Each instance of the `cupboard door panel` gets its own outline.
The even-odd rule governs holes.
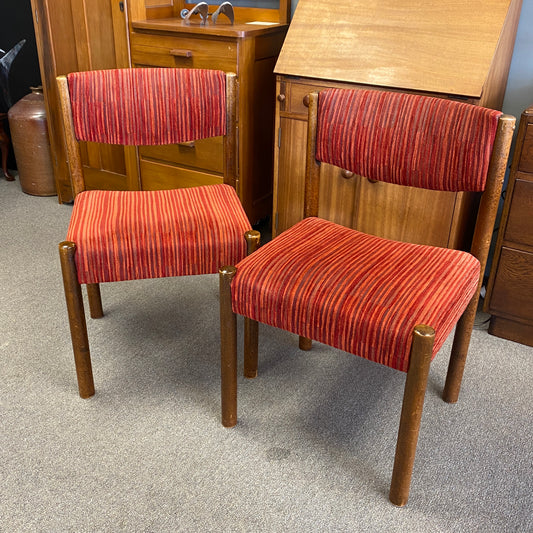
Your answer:
[[[385,238],[416,243],[445,247],[449,246],[451,220],[453,215],[456,194],[451,192],[432,191],[400,186],[381,182],[371,182],[365,178],[360,178],[360,186],[357,202],[359,207],[353,225],[358,230]],[[420,232],[422,220],[424,225],[424,231]],[[434,216],[437,210],[438,217]]]

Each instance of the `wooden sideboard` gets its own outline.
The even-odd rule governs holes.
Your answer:
[[[237,190],[246,211],[252,222],[269,215],[272,208],[272,151],[274,132],[275,82],[273,70],[287,30],[291,7],[290,0],[280,0],[277,8],[235,7],[235,22],[233,26],[225,15],[220,15],[215,25],[209,18],[205,25],[197,14],[186,23],[180,15],[183,9],[192,9],[195,4],[177,0],[92,0],[90,8],[86,0],[32,0],[45,98],[50,119],[50,132],[59,201],[64,202],[72,199],[60,121],[55,76],[69,72],[102,68],[139,67],[144,66],[217,69],[236,72],[238,79],[238,179]],[[167,147],[114,147],[85,144],[83,157],[86,182],[90,188],[139,189],[144,190],[193,186],[220,182],[222,178],[222,149],[221,138]]]
[[[303,217],[303,199],[307,110],[305,99],[307,93],[329,87],[368,88],[403,91],[455,99],[498,109],[502,105],[521,7],[521,0],[474,0],[462,3],[445,1],[426,3],[415,0],[377,0],[371,3],[360,0],[300,0],[276,65],[277,83],[276,121],[275,125],[273,235],[279,234]],[[442,192],[408,189],[389,184],[371,182],[358,176],[346,177],[342,170],[328,165],[322,165],[320,216],[359,230],[388,238],[441,246],[465,248],[469,243],[478,198],[471,194]],[[429,210],[440,212],[440,222],[426,226],[422,238],[413,239]]]
[[[489,334],[533,346],[533,224],[532,220],[533,206],[533,105],[522,113],[518,131],[496,246],[485,301],[485,311],[492,315],[489,327]]]

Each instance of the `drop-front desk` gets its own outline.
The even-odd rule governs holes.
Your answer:
[[[307,114],[305,98],[309,92],[328,87],[360,87],[413,92],[460,100],[497,109],[502,105],[521,7],[521,0],[486,0],[423,2],[416,0],[376,0],[370,3],[364,0],[299,0],[296,10],[275,68],[277,76],[274,175],[273,235],[279,234],[302,218]],[[416,190],[383,183],[372,183],[357,176],[344,178],[339,168],[323,165],[320,215],[338,223],[387,238],[411,241],[413,228],[419,226],[426,210],[440,211],[440,222],[426,226],[421,244],[467,247],[477,198],[470,194]]]

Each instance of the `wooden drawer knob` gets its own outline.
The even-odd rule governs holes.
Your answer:
[[[307,96],[304,96],[303,100],[303,104],[305,107],[309,107],[309,102],[310,100],[309,95],[305,95]]]
[[[354,176],[354,172],[346,170],[341,170],[341,176],[345,179],[349,179],[353,177]]]
[[[286,95],[284,94],[280,94],[277,96],[277,100],[280,102],[284,102],[286,99]]]
[[[176,143],[181,147],[190,148],[194,148],[195,146],[195,141],[187,141],[185,142]]]
[[[190,58],[193,56],[193,52],[191,50],[183,49],[169,49],[169,54],[175,57]]]

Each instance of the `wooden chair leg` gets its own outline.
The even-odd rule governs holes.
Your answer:
[[[299,336],[299,349],[303,350],[304,351],[308,351],[312,349],[312,340],[302,336]]]
[[[221,394],[222,424],[226,427],[232,427],[236,425],[237,421],[237,326],[236,315],[232,312],[231,297],[231,281],[236,273],[236,268],[232,266],[221,267],[219,272],[220,284],[220,326],[221,348]]]
[[[104,314],[103,311],[101,296],[100,287],[98,283],[92,284],[86,284],[87,289],[88,299],[89,303],[90,315],[92,319],[102,318]]]
[[[407,374],[397,442],[395,459],[389,496],[390,501],[395,505],[402,506],[406,504],[408,499],[422,413],[427,382],[435,335],[433,328],[423,325],[417,325],[414,330],[409,369]]]
[[[6,181],[14,181],[15,178],[10,174],[7,168],[7,161],[9,149],[10,140],[7,134],[4,130],[3,125],[3,120],[6,116],[5,114],[0,120],[0,140],[1,162],[2,170]]]
[[[246,317],[244,319],[244,376],[247,378],[254,378],[257,376],[258,364],[258,322]]]
[[[254,378],[257,376],[258,362],[258,323],[250,318],[244,317],[244,376],[248,378]],[[260,232],[254,230],[250,230],[245,233],[245,238],[247,242],[247,254],[249,255],[255,251],[259,246],[260,242]]]
[[[443,393],[443,400],[449,403],[454,403],[458,400],[464,369],[478,305],[479,296],[477,294],[471,301],[457,324],[449,362],[447,376]]]
[[[78,281],[76,268],[74,257],[76,247],[74,243],[65,241],[59,244],[59,249],[63,278],[65,295],[68,313],[79,391],[80,397],[85,398],[92,396],[95,392],[88,339],[81,287]]]

